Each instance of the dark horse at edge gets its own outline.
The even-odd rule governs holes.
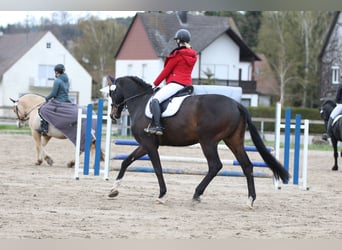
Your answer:
[[[162,124],[165,129],[164,134],[160,136],[146,134],[144,130],[149,124],[151,120],[145,116],[145,107],[153,92],[151,85],[136,77],[121,77],[116,80],[109,92],[112,102],[111,119],[119,119],[124,106],[128,109],[131,119],[131,131],[139,145],[122,163],[120,170],[108,197],[114,197],[118,195],[118,188],[128,166],[137,159],[146,154],[150,157],[159,184],[160,192],[157,201],[163,204],[167,190],[164,178],[158,149],[160,145],[175,146],[186,146],[199,143],[208,163],[208,172],[196,188],[193,197],[193,201],[199,201],[206,188],[223,166],[218,154],[218,144],[222,139],[233,153],[240,164],[247,181],[248,193],[248,205],[252,207],[256,196],[253,172],[253,166],[244,148],[244,138],[247,123],[254,144],[262,157],[272,171],[275,178],[287,182],[289,178],[289,174],[285,169],[266,148],[255,126],[247,109],[242,105],[230,98],[222,95],[211,94],[191,96],[185,99],[178,113],[172,117],[163,118]]]
[[[333,122],[332,129],[331,142],[334,152],[334,165],[331,169],[335,171],[338,170],[338,150],[337,145],[339,141],[342,141],[342,121],[341,116],[338,120]],[[327,100],[322,103],[320,110],[320,114],[325,123],[325,127],[326,129],[327,125],[330,115],[334,108],[335,108],[336,104],[333,100]],[[338,118],[337,116],[336,119]],[[341,155],[342,157],[342,152]]]

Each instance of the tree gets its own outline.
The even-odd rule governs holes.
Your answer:
[[[295,78],[293,72],[295,65],[295,60],[290,57],[288,52],[289,48],[293,44],[293,40],[289,29],[289,25],[287,17],[288,13],[286,12],[273,11],[271,12],[264,12],[263,14],[262,23],[259,34],[259,40],[258,49],[267,56],[269,62],[271,67],[275,73],[280,85],[280,102],[283,106],[285,102],[285,87],[287,83]]]
[[[109,72],[113,72],[115,67],[114,60],[114,56],[125,34],[127,27],[121,24],[118,24],[115,19],[100,20],[97,18],[92,16],[78,21],[78,26],[82,34],[79,38],[74,49],[74,55],[78,60],[87,70],[92,76],[94,81],[92,94],[94,98],[102,96],[98,90],[102,87],[102,80]]]
[[[319,54],[329,26],[331,21],[330,12],[308,11],[290,11],[286,12],[263,12],[262,26],[259,33],[259,44],[258,49],[266,54],[274,72],[278,78],[281,89],[281,102],[293,106],[313,107],[317,104],[320,80],[319,79],[318,53]]]
[[[300,61],[302,66],[298,67],[298,74],[301,79],[298,83],[302,90],[302,96],[298,95],[303,107],[308,106],[313,106],[318,98],[319,82],[319,75],[318,56],[330,25],[331,20],[329,12],[315,11],[292,11],[289,16],[293,21],[297,28],[294,36],[297,41],[298,47],[301,48],[300,51],[298,60]],[[298,90],[298,86],[294,88]],[[309,96],[311,96],[311,100],[309,100]]]
[[[261,24],[262,16],[262,12],[258,11],[248,11],[244,12],[238,11],[207,11],[206,10],[205,15],[212,16],[224,16],[233,18],[234,21],[243,39],[249,47],[254,48],[257,46],[258,42],[258,32],[260,28]]]

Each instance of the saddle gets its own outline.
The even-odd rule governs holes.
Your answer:
[[[333,121],[332,126],[333,127],[342,116],[342,114],[339,114],[339,115],[335,117]]]
[[[162,111],[161,117],[170,117],[176,114],[180,108],[181,105],[186,98],[192,95],[193,91],[193,86],[186,86],[164,101],[160,104],[161,108],[161,113]],[[152,114],[150,110],[150,103],[153,98],[153,94],[152,96],[147,103],[145,109],[145,114],[148,118],[152,118]]]

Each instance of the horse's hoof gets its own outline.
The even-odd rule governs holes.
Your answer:
[[[196,197],[193,197],[192,201],[194,202],[192,203],[200,203],[201,201],[201,200],[200,196]]]
[[[118,196],[119,192],[118,190],[114,189],[112,189],[108,195],[108,197],[112,198]]]
[[[46,155],[45,160],[48,164],[50,166],[54,165],[53,164],[53,160],[49,157],[47,156]]]
[[[336,167],[335,165],[332,169],[332,171],[337,171],[338,169],[337,165]]]
[[[42,163],[42,161],[40,160],[36,162],[35,165],[41,165]]]
[[[73,168],[75,164],[73,162],[69,162],[67,165],[68,168]]]
[[[253,209],[254,199],[251,197],[249,197],[247,201],[247,206],[251,209]]]
[[[161,198],[157,198],[156,200],[156,204],[165,204],[166,203],[166,199],[165,196]]]

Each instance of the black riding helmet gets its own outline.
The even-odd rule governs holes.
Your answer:
[[[54,67],[54,71],[60,73],[60,74],[64,73],[65,69],[64,65],[62,64],[58,64]]]
[[[175,40],[180,40],[180,42],[184,42],[189,43],[191,36],[190,32],[188,30],[184,29],[179,29],[176,33],[174,39]]]

